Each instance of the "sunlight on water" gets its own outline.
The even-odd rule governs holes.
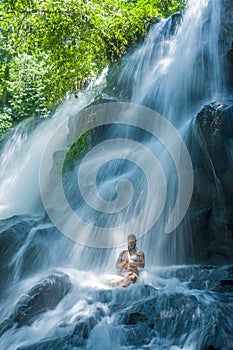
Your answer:
[[[92,102],[95,95],[98,91],[98,85],[102,89],[107,70],[104,70],[101,77],[95,82],[91,84],[85,92],[80,92],[77,98],[71,96],[58,107],[52,117],[41,123],[35,129],[33,126],[33,121],[28,120],[24,121],[16,128],[2,147],[0,158],[0,219],[6,218],[16,214],[30,214],[35,215],[42,212],[39,185],[39,168],[42,151],[46,142],[55,128],[70,116],[76,113],[87,105]],[[63,140],[64,135],[61,135],[61,138],[56,140],[56,146],[62,150]]]
[[[67,150],[67,142],[72,144],[81,111],[94,101],[94,97],[102,90],[107,71],[76,98],[72,95],[56,110],[53,116],[35,126],[31,120],[22,123],[12,131],[2,146],[0,158],[0,218],[6,220],[1,222],[0,230],[6,250],[1,283],[0,342],[1,350],[82,350],[124,350],[128,349],[171,350],[183,349],[188,350],[217,349],[229,350],[233,348],[232,325],[232,298],[228,281],[232,276],[232,267],[206,267],[186,264],[194,261],[191,230],[187,216],[180,221],[173,232],[166,231],[178,194],[181,193],[177,214],[173,216],[173,222],[178,218],[188,190],[187,178],[192,177],[184,164],[184,147],[180,139],[189,140],[192,120],[203,105],[208,101],[220,98],[224,91],[219,40],[219,32],[221,25],[221,0],[191,0],[183,17],[176,15],[153,26],[144,43],[128,57],[118,81],[131,87],[131,99],[135,124],[127,124],[125,128],[115,122],[97,126],[97,136],[92,129],[92,151],[86,154],[84,165],[79,163],[58,182],[53,181],[59,171],[59,160]],[[116,272],[115,263],[121,250],[127,248],[127,234],[140,232],[141,227],[143,232],[138,238],[137,246],[145,252],[146,268],[141,271],[137,283],[126,288],[114,287],[108,282]],[[141,117],[133,103],[152,108],[172,124],[147,123],[154,128],[137,127]],[[62,213],[59,185],[71,207],[73,218],[79,215],[83,224],[80,229],[73,225],[69,211]],[[77,239],[62,234],[59,230],[63,226],[71,231],[77,230]],[[60,221],[58,227],[49,221],[54,211]],[[52,203],[45,211],[42,201],[43,194]],[[42,163],[43,167],[43,192],[38,181]],[[113,228],[116,236],[106,234]],[[83,184],[78,187],[79,175]],[[183,185],[183,192],[178,189]]]

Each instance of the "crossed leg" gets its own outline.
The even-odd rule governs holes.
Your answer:
[[[133,272],[129,273],[128,276],[122,278],[124,279],[120,282],[119,286],[124,287],[128,286],[129,284],[134,283],[137,281],[137,274],[136,274]]]
[[[108,275],[103,278],[103,282],[113,287],[119,286],[124,287],[128,286],[129,284],[134,283],[137,281],[137,274],[133,272],[130,272],[127,276],[115,275]]]

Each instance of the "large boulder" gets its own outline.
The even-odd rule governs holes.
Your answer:
[[[7,288],[11,286],[12,282],[28,276],[40,270],[51,268],[51,266],[56,266],[56,256],[53,254],[56,249],[60,251],[62,245],[63,257],[63,261],[65,260],[70,251],[69,247],[73,244],[57,230],[58,229],[43,217],[36,217],[26,216],[21,216],[15,216],[0,222],[0,272],[1,278],[0,289],[2,296],[8,293]]]
[[[194,191],[190,209],[191,224],[193,235],[193,242],[195,261],[199,263],[220,264],[228,263],[233,261],[232,251],[233,245],[232,235],[233,229],[233,210],[232,199],[233,187],[232,183],[233,163],[232,145],[233,143],[233,106],[229,106],[216,103],[211,103],[203,108],[197,116],[193,126],[193,131],[192,144],[190,148],[194,169]]]
[[[196,348],[201,350],[214,349],[222,349],[226,350],[231,348],[233,336],[230,330],[231,325],[229,321],[232,319],[232,307],[231,298],[229,293],[232,292],[232,266],[220,267],[204,266],[206,267],[194,266],[187,266],[176,269],[160,271],[157,277],[161,277],[161,281],[166,279],[171,280],[171,276],[177,278],[177,286],[181,282],[185,282],[190,289],[188,291],[170,288],[154,290],[150,295],[146,295],[138,301],[131,297],[131,303],[127,305],[122,304],[119,315],[118,322],[124,326],[124,336],[127,345],[141,347],[146,345],[164,349],[166,343],[166,349],[176,345],[182,348],[188,346],[189,338],[195,337],[195,334],[200,334],[195,341]],[[213,295],[213,290],[217,293]],[[201,290],[197,293],[197,289]]]
[[[218,178],[221,179],[224,173],[228,170],[233,168],[233,156],[231,148],[232,148],[233,136],[233,105],[229,106],[217,103],[212,103],[205,106],[198,114],[196,120],[196,124],[197,122],[199,127],[203,137],[203,148],[205,143],[208,152],[210,156],[210,160],[213,164],[214,170]]]
[[[56,273],[43,279],[34,286],[26,293],[21,297],[15,306],[14,311],[0,326],[0,336],[9,329],[14,326],[19,327],[26,325],[30,325],[42,314],[50,310],[54,309],[57,305],[70,290],[71,288],[71,283],[69,279],[69,276],[63,273]]]
[[[78,312],[72,323],[62,322],[55,333],[51,334],[35,343],[30,344],[19,347],[18,350],[56,350],[79,348],[99,349],[110,329],[114,329],[123,346],[137,348],[142,347],[166,349],[173,346],[185,347],[189,346],[189,339],[194,340],[197,349],[204,350],[216,349],[229,350],[233,340],[231,332],[232,304],[231,296],[232,288],[233,266],[218,267],[208,266],[203,267],[197,266],[181,266],[177,268],[158,269],[156,273],[156,284],[160,287],[156,289],[153,285],[146,285],[138,283],[125,288],[101,289],[95,288],[90,288],[85,295],[86,306],[82,312]],[[23,324],[28,325],[33,321],[34,317],[31,313],[32,318],[23,319]],[[51,308],[56,305],[49,304]],[[62,281],[64,275],[60,275]]]
[[[222,21],[222,28],[221,35],[222,39],[225,43],[226,47],[231,47],[231,45],[233,38],[233,20],[232,22],[233,14],[233,4],[231,0],[222,0],[222,11],[221,15]]]
[[[220,39],[222,55],[225,61],[226,69],[226,76],[228,88],[229,88],[232,93],[233,89],[233,20],[232,22],[233,14],[233,4],[231,0],[222,0],[222,14],[221,12],[222,25]]]
[[[11,282],[14,271],[14,267],[12,263],[12,260],[14,256],[19,250],[23,245],[28,235],[32,228],[36,226],[40,220],[40,218],[35,218],[28,216],[15,216],[10,218],[0,221],[0,274],[1,278],[0,289],[1,294],[3,295],[7,285]]]

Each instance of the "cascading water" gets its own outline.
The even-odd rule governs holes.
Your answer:
[[[182,21],[182,25],[177,28],[177,22],[182,20],[178,17],[172,18],[153,27],[147,39],[140,49],[135,52],[129,59],[121,75],[120,80],[129,81],[131,85],[132,95],[131,101],[135,103],[140,103],[152,107],[174,122],[181,121],[185,115],[186,119],[191,107],[195,106],[197,112],[203,104],[203,103],[218,99],[224,95],[223,72],[220,41],[221,15],[221,1],[207,1],[192,1],[188,3],[186,13]],[[171,35],[176,30],[176,35]]]
[[[58,182],[59,161],[76,134],[74,130],[82,115],[78,112],[92,102],[96,87],[90,86],[86,93],[79,95],[78,101],[73,97],[63,103],[52,118],[36,126],[21,124],[4,144],[1,155],[0,195],[1,289],[0,343],[3,350],[89,349],[93,350],[104,349],[201,349],[233,349],[232,324],[232,266],[215,267],[211,266],[183,265],[166,267],[161,265],[193,262],[192,241],[187,215],[173,233],[165,234],[178,193],[179,179],[187,180],[185,165],[179,167],[179,154],[182,150],[181,163],[185,158],[185,150],[172,125],[178,129],[184,140],[189,141],[189,130],[194,116],[204,103],[223,98],[225,93],[222,75],[223,70],[219,45],[221,0],[191,0],[183,19],[177,15],[154,26],[144,44],[128,57],[118,83],[127,87],[131,94],[131,103],[144,106],[125,109],[125,104],[107,104],[101,111],[122,108],[120,124],[96,125],[97,132],[92,134],[92,152],[86,152],[84,166],[80,163],[63,177],[66,198],[70,201],[72,212],[64,209]],[[148,230],[139,236],[139,246],[146,254],[146,267],[137,283],[126,288],[111,288],[103,282],[102,274],[114,272],[114,263],[130,229],[138,232],[148,226]],[[74,232],[74,211],[85,223],[72,238],[78,245],[61,233]],[[146,107],[153,108],[173,124],[168,124],[159,117],[159,122],[150,125],[149,117],[155,116]],[[131,219],[145,207],[146,211],[137,223],[137,227],[131,226]],[[134,115],[134,124],[130,123],[123,128],[124,121],[132,120],[131,116],[124,115],[125,111]],[[81,187],[77,190],[77,171],[81,173]],[[115,225],[118,230],[116,235],[106,235]],[[147,126],[139,126],[144,112]],[[163,128],[168,129],[171,139],[166,138]],[[51,221],[44,213],[44,205]],[[99,189],[96,196],[95,181]],[[181,175],[173,174],[178,169]],[[91,110],[98,111],[98,105]],[[148,225],[152,218],[154,225]],[[154,166],[154,157],[158,160]],[[149,190],[149,205],[147,200]]]
[[[91,83],[85,94],[79,94],[78,100],[73,96],[62,104],[53,115],[53,118],[49,119],[35,128],[33,121],[27,120],[19,125],[13,132],[3,146],[0,158],[1,169],[0,178],[0,218],[3,219],[13,215],[24,214],[38,214],[38,204],[40,195],[39,184],[39,167],[41,155],[46,141],[58,124],[67,119],[67,116],[76,113],[88,104],[92,102],[94,94],[98,95],[98,91],[101,90],[106,70],[100,78],[95,83]],[[63,140],[60,137],[57,141],[58,147],[62,147]]]

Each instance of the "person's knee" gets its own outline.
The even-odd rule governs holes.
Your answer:
[[[134,274],[130,276],[131,278],[132,283],[135,283],[137,280],[137,276]]]

